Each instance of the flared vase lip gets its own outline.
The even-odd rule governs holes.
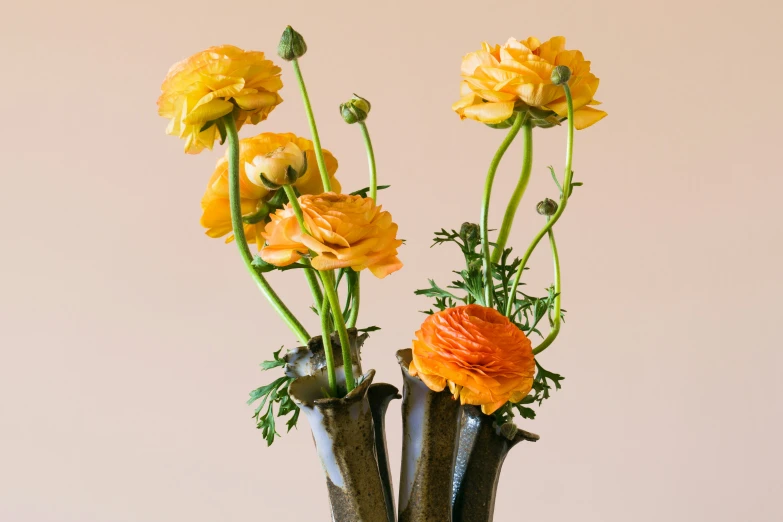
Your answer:
[[[323,390],[328,387],[328,376],[326,368],[322,368],[312,375],[307,375],[294,379],[289,386],[289,394],[295,403],[301,407],[311,408],[316,407],[322,408],[343,407],[364,399],[376,373],[375,369],[370,369],[363,375],[360,383],[352,390],[342,398],[330,397],[323,397]],[[338,384],[345,385],[344,367],[336,367],[337,380]]]
[[[500,426],[495,422],[495,420],[492,415],[487,415],[482,412],[480,406],[468,405],[462,405],[463,410],[463,414],[469,417],[490,419],[492,417],[493,427],[497,435],[506,439],[513,445],[523,441],[535,442],[539,440],[540,436],[534,433],[522,429],[515,425],[516,429],[514,436],[510,437],[503,433]]]
[[[396,351],[396,357],[402,369],[407,376],[411,377],[409,371],[409,367],[412,362],[412,348],[406,348]]]

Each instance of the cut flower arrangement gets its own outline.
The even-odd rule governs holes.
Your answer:
[[[244,126],[264,123],[281,100],[282,69],[262,53],[222,44],[173,65],[162,84],[158,113],[169,120],[167,133],[184,139],[186,153],[195,154],[225,143],[226,154],[219,158],[202,198],[202,224],[208,236],[235,243],[248,274],[297,339],[300,346],[275,351],[261,365],[262,370],[281,373],[249,394],[257,425],[268,444],[297,424],[301,412],[307,417],[326,479],[333,521],[492,521],[494,501],[502,463],[509,450],[520,441],[538,441],[538,436],[518,428],[513,418],[534,419],[537,409],[561,384],[562,376],[543,367],[539,356],[557,339],[562,322],[560,263],[554,230],[577,186],[572,168],[574,130],[587,128],[606,116],[594,98],[599,82],[580,51],[565,49],[565,38],[510,40],[501,45],[485,45],[462,58],[460,97],[451,107],[461,118],[475,120],[503,134],[486,175],[478,222],[435,232],[435,245],[452,244],[460,250],[466,263],[445,286],[432,281],[417,293],[433,301],[409,348],[396,353],[403,375],[403,445],[398,502],[396,506],[385,439],[385,412],[390,401],[401,396],[392,384],[373,383],[375,371],[362,369],[361,347],[375,327],[358,328],[362,271],[383,279],[403,267],[397,253],[402,244],[391,213],[380,205],[374,154],[367,124],[371,103],[356,94],[338,108],[344,122],[359,126],[368,157],[369,185],[346,193],[337,177],[338,159],[322,145],[299,63],[308,50],[303,37],[289,26],[283,31],[277,55],[291,65],[308,118],[310,137],[268,131],[241,140],[237,132]],[[562,177],[550,166],[555,197],[536,203],[542,225],[519,257],[507,244],[532,172],[533,134],[551,128],[566,129],[566,160]],[[494,179],[500,161],[514,142],[521,142],[523,157],[519,178],[494,239],[489,236],[488,217]],[[271,272],[284,272],[284,277],[305,277],[309,287],[320,335],[312,336],[267,279]],[[554,273],[552,285],[539,297],[523,291],[523,279],[532,252],[542,243],[549,245]]]

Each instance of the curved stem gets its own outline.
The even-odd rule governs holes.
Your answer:
[[[481,220],[480,224],[485,282],[484,294],[485,306],[492,307],[494,285],[491,272],[491,264],[488,234],[488,213],[492,187],[497,168],[504,154],[516,136],[525,118],[525,113],[518,112],[511,128],[492,159],[485,182],[481,212]]]
[[[331,185],[325,163],[322,149],[310,101],[297,59],[293,59],[291,62],[299,85],[312,137],[313,146],[322,182],[324,188],[324,192],[331,192]]]
[[[360,304],[360,280],[361,272],[355,272],[354,276],[355,280],[353,286],[352,306],[350,312],[347,322],[347,328],[354,328],[357,322]]]
[[[242,220],[239,181],[239,141],[233,115],[229,113],[223,120],[226,129],[229,151],[229,194],[231,221],[236,244],[246,268],[266,298],[288,326],[302,343],[306,344],[310,337],[304,327],[281,300],[261,273],[257,271],[252,264],[253,256],[248,246],[244,231],[244,224]]]
[[[356,386],[353,374],[351,348],[347,331],[338,296],[334,286],[333,270],[320,272],[326,296],[330,305],[336,329],[340,338],[341,350],[345,375],[347,392],[353,390]]]
[[[533,154],[532,143],[532,122],[526,121],[522,127],[523,151],[523,157],[521,173],[518,181],[505,212],[502,224],[498,234],[497,243],[493,251],[491,261],[496,264],[500,259],[507,242],[515,216],[517,210],[528,185],[532,169]]]
[[[560,332],[561,320],[561,277],[559,257],[554,235],[553,229],[549,228],[548,233],[552,253],[554,268],[555,315],[553,319],[552,329],[548,335],[540,345],[533,350],[533,354],[537,355],[551,345]]]
[[[362,133],[367,154],[370,177],[370,197],[377,202],[377,177],[374,153],[372,144],[367,127],[364,121],[360,121],[359,123]]]
[[[563,84],[567,103],[567,111],[568,123],[565,177],[562,187],[559,207],[555,213],[542,229],[538,233],[534,238],[524,255],[515,275],[505,315],[510,317],[513,298],[516,294],[520,278],[530,256],[542,238],[553,227],[565,210],[571,191],[571,186],[573,174],[572,167],[573,145],[574,126],[573,121],[573,104],[571,92],[568,84]]]

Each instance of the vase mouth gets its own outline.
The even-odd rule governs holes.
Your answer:
[[[482,412],[480,407],[472,405],[462,405],[463,417],[463,423],[468,422],[479,422],[483,419],[492,421],[492,427],[496,435],[505,439],[512,445],[525,441],[531,442],[535,442],[539,440],[540,436],[522,429],[511,422],[505,424],[501,426],[496,423],[493,415],[487,415]],[[514,430],[510,432],[508,424],[513,426]]]
[[[410,376],[409,369],[410,365],[412,362],[412,348],[407,348],[396,351],[396,357],[399,364],[406,375]]]
[[[308,341],[306,346],[299,346],[289,351],[285,356],[286,365],[284,369],[287,376],[293,378],[315,375],[318,371],[326,367],[326,359],[323,346],[322,336],[314,336]],[[352,357],[352,366],[355,374],[361,375],[364,373],[361,366],[361,349],[368,336],[367,332],[361,333],[355,328],[349,328],[348,334]],[[341,345],[338,333],[334,331],[330,336],[336,367],[343,367],[343,362]]]
[[[299,377],[293,380],[289,387],[289,394],[294,402],[301,407],[311,408],[315,407],[326,408],[347,405],[364,399],[376,373],[374,369],[370,369],[361,378],[357,386],[342,398],[332,397],[324,397],[324,390],[328,389],[328,376],[326,367],[318,370],[313,374]],[[341,366],[335,369],[336,378],[338,386],[345,386],[345,368]]]

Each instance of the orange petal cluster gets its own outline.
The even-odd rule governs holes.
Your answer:
[[[281,69],[265,57],[264,52],[246,51],[232,45],[223,45],[210,48],[173,65],[169,71],[162,85],[158,105],[159,114],[171,120],[166,133],[185,139],[185,152],[195,154],[206,148],[211,149],[218,135],[218,127],[210,123],[234,111],[237,129],[246,123],[256,124],[266,119],[269,114],[282,100],[277,92],[283,87],[280,77]]]
[[[375,204],[372,198],[328,192],[314,195],[302,195],[299,199],[308,233],[303,233],[290,204],[273,214],[262,235],[267,243],[259,253],[264,261],[280,267],[290,265],[309,252],[315,253],[311,263],[316,270],[328,270],[338,268],[351,268],[357,272],[366,268],[380,279],[400,269],[403,265],[397,256],[397,249],[403,242],[397,239],[397,225],[393,223],[391,214]]]
[[[559,36],[542,43],[533,37],[520,41],[512,38],[502,45],[490,45],[483,42],[481,50],[467,54],[462,61],[461,99],[452,106],[462,119],[469,118],[489,124],[499,124],[511,117],[515,109],[530,107],[551,111],[561,119],[567,116],[566,101],[563,88],[552,83],[551,74],[554,67],[560,65],[568,66],[571,71],[571,77],[568,83],[572,93],[574,109],[574,125],[577,130],[587,128],[606,116],[605,112],[591,107],[600,103],[593,99],[600,81],[590,70],[591,61],[586,61],[581,51],[565,49],[565,38]]]
[[[263,209],[263,204],[274,194],[265,187],[252,183],[246,175],[246,163],[253,163],[254,158],[266,155],[290,143],[294,144],[307,155],[307,171],[293,184],[301,194],[315,194],[323,192],[323,188],[312,142],[291,133],[263,133],[253,137],[240,140],[240,148],[239,175],[241,208],[243,216],[253,216]],[[201,224],[207,229],[207,235],[216,239],[232,232],[229,202],[228,151],[218,161],[201,202],[202,210]],[[267,220],[268,215],[256,216],[255,223],[245,225],[245,234],[249,243],[255,243],[260,249],[264,242],[261,235]],[[323,152],[326,168],[330,178],[332,189],[339,191],[341,187],[338,180],[334,176],[339,164],[330,152],[324,148]],[[227,241],[234,239],[232,234]]]
[[[409,368],[410,375],[416,375],[433,391],[442,391],[448,386],[455,398],[459,398],[462,404],[480,405],[484,414],[491,414],[508,401],[519,402],[531,391],[535,372],[535,364],[530,340],[507,318],[494,309],[472,304],[447,309],[429,316],[416,334],[412,349],[413,358]]]

